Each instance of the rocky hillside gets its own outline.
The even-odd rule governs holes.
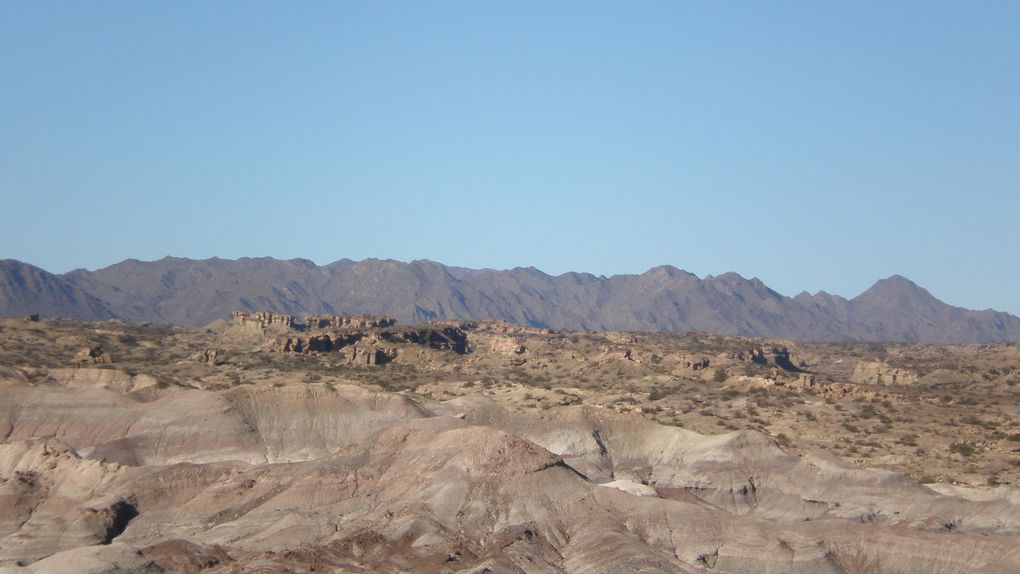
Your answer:
[[[66,279],[49,273],[37,267],[14,260],[0,260],[0,316],[16,316],[34,314],[41,314],[49,316],[65,316],[88,320],[106,319],[116,317],[106,304]]]
[[[757,279],[746,279],[735,273],[702,278],[670,266],[657,267],[639,275],[597,276],[575,272],[552,277],[532,267],[507,270],[473,270],[446,266],[430,261],[342,260],[322,267],[303,259],[283,260],[260,258],[190,260],[170,257],[152,262],[129,260],[95,271],[78,270],[58,276],[12,260],[0,264],[4,277],[29,267],[37,281],[10,281],[0,296],[0,315],[15,315],[33,311],[86,319],[103,318],[106,313],[128,321],[148,321],[198,326],[229,317],[233,310],[268,310],[300,316],[317,313],[362,313],[391,315],[405,325],[433,319],[497,319],[528,326],[605,331],[711,332],[724,335],[777,337],[805,341],[914,341],[942,343],[1020,342],[1020,318],[996,311],[972,311],[947,305],[903,277],[896,276],[880,281],[862,295],[849,300],[824,293],[784,297]]]

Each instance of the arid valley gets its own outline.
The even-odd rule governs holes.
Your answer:
[[[522,327],[495,321],[436,321],[407,327],[383,317],[239,312],[202,328],[28,317],[0,319],[0,572],[600,572],[999,573],[1020,571],[1020,348],[1015,344],[806,343],[702,334],[603,333]]]

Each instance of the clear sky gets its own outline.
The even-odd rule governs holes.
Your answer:
[[[703,275],[732,271],[758,277],[783,294],[821,290],[852,297],[881,277],[902,273],[952,305],[1020,311],[1020,2],[591,2],[62,2],[2,0],[0,12],[0,257],[18,258],[55,272],[105,266],[126,258],[275,256],[307,258],[322,264],[342,258],[428,259],[469,267],[535,266],[547,272],[635,273],[666,263]]]

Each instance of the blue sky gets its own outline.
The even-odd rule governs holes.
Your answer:
[[[1020,2],[640,2],[627,7],[611,2],[5,2],[0,3],[0,256],[20,259],[56,272],[109,265],[126,258],[270,256],[328,262],[342,258],[431,259],[453,265],[502,268],[533,265],[547,272],[635,273],[667,263],[703,275],[732,271],[758,277],[783,294],[821,290],[853,297],[881,277],[902,273],[953,305],[1020,311]]]

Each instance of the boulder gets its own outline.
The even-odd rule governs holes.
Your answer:
[[[109,355],[99,346],[85,346],[74,355],[74,362],[79,365],[90,364],[104,364],[113,363],[113,358]]]
[[[220,352],[218,349],[205,349],[191,355],[191,359],[196,362],[204,364],[217,365],[222,364],[222,362],[219,358]]]

